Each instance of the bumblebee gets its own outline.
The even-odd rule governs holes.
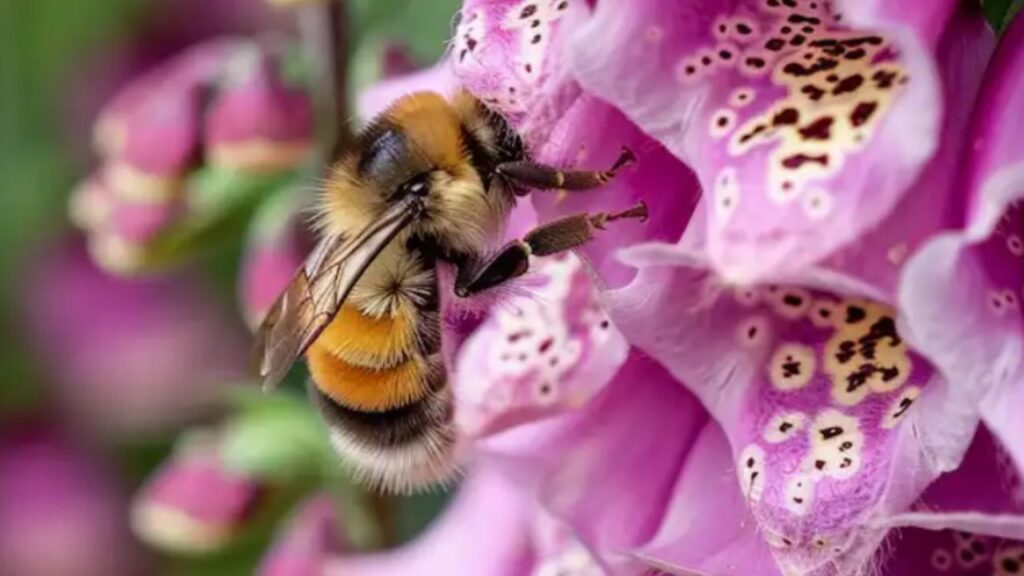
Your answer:
[[[455,469],[454,401],[441,351],[441,297],[469,298],[527,272],[530,256],[545,256],[580,247],[609,222],[623,218],[645,219],[648,213],[643,202],[622,212],[572,215],[535,228],[521,239],[499,246],[501,230],[517,199],[534,189],[583,190],[605,184],[634,157],[626,148],[611,168],[600,171],[564,171],[531,161],[520,137],[503,118],[467,92],[461,90],[448,100],[433,92],[414,93],[396,101],[358,135],[355,145],[333,166],[319,202],[318,217],[321,240],[268,313],[256,336],[255,357],[265,390],[279,383],[303,354],[311,374],[310,396],[329,428],[333,446],[361,480],[380,490],[404,492],[450,479]],[[437,269],[449,264],[454,273],[454,295],[441,294]]]

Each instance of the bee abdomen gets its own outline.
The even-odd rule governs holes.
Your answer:
[[[338,402],[323,392],[319,386],[310,386],[314,403],[330,428],[332,445],[342,458],[354,470],[356,477],[372,487],[392,492],[408,492],[448,480],[454,473],[453,455],[455,447],[453,417],[453,400],[443,371],[436,371],[431,374],[424,396],[407,404],[383,411],[368,412],[351,408]]]

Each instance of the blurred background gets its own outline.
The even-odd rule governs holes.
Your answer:
[[[327,461],[321,430],[305,404],[300,375],[272,399],[254,393],[246,371],[249,330],[296,264],[303,247],[295,217],[318,176],[315,165],[325,146],[320,127],[324,84],[301,44],[318,38],[308,24],[327,13],[340,18],[318,49],[335,51],[326,69],[343,70],[336,101],[349,100],[377,79],[434,63],[445,50],[458,0],[353,0],[334,7],[272,5],[262,0],[4,0],[0,5],[0,244],[0,572],[5,576],[112,576],[142,574],[285,574],[274,552],[315,545],[317,496],[347,509],[343,541],[373,548],[408,539],[444,504],[441,496],[381,502],[357,489]],[[237,145],[245,136],[255,136],[256,148]]]

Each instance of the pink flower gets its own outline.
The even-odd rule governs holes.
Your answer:
[[[113,481],[97,463],[59,439],[50,431],[16,429],[8,426],[0,443],[0,555],[3,559],[3,574],[13,576],[102,576],[137,573],[142,567],[142,556],[132,542],[126,526],[122,497]]]
[[[339,518],[335,512],[335,506],[330,497],[326,495],[317,495],[302,503],[293,516],[282,528],[280,535],[264,558],[258,572],[259,576],[319,576],[330,555],[336,553],[341,540],[338,531]]]
[[[171,552],[182,554],[203,554],[221,549],[230,542],[243,530],[265,501],[266,487],[256,479],[224,467],[216,431],[196,430],[182,437],[175,454],[151,477],[142,491],[136,496],[132,512],[132,527],[137,537],[152,546]]]
[[[71,220],[87,234],[92,255],[106,269],[126,275],[167,266],[191,248],[190,242],[209,230],[249,198],[274,185],[281,174],[294,169],[309,160],[313,135],[312,103],[301,87],[286,84],[280,69],[280,54],[257,44],[235,39],[220,39],[198,45],[126,85],[100,114],[95,130],[95,139],[104,164],[71,195]]]
[[[246,349],[245,330],[190,278],[128,281],[107,276],[91,262],[79,245],[58,246],[37,256],[38,264],[27,272],[21,297],[31,350],[41,359],[52,386],[52,397],[63,416],[90,433],[116,438],[165,432],[217,406],[223,385],[245,377]]]

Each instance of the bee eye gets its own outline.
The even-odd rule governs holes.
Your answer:
[[[411,194],[417,196],[423,197],[427,195],[429,191],[428,174],[420,174],[405,182],[400,188],[400,194],[403,196]]]

